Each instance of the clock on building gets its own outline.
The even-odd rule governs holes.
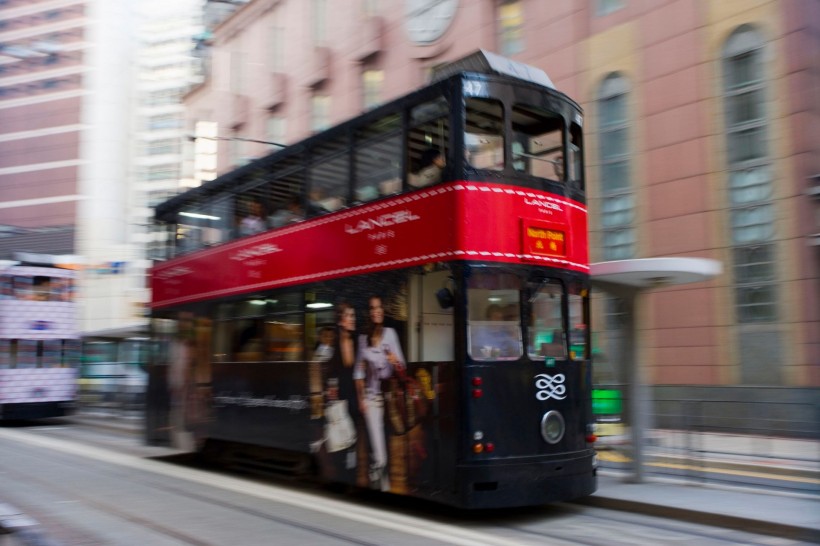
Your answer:
[[[411,40],[420,45],[432,43],[443,35],[453,20],[458,4],[458,0],[406,0],[406,29]]]

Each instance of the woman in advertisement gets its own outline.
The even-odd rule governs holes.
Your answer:
[[[381,381],[391,378],[395,371],[404,369],[405,361],[396,331],[392,328],[384,326],[385,315],[382,297],[372,295],[369,299],[369,325],[366,333],[359,336],[359,352],[353,375],[355,381],[361,412],[364,416],[369,436],[371,457],[369,469],[369,476],[372,487],[386,491],[390,489],[384,415],[385,407]]]
[[[356,480],[358,462],[357,454],[364,443],[364,429],[362,416],[360,412],[353,372],[357,360],[356,317],[355,309],[348,303],[343,301],[336,306],[336,319],[337,325],[332,348],[326,368],[326,400],[328,404],[338,401],[345,401],[347,409],[355,427],[356,439],[352,445],[331,453],[331,470],[339,481],[351,483]]]

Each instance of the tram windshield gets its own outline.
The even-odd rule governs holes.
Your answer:
[[[562,285],[556,280],[545,280],[533,290],[530,303],[531,315],[530,320],[528,353],[530,358],[537,359],[548,357],[562,359],[566,358],[567,352],[562,317]]]
[[[468,280],[469,331],[469,355],[475,360],[516,360],[522,356],[522,343],[520,313],[520,304],[521,282],[517,276],[490,270],[473,273]]]

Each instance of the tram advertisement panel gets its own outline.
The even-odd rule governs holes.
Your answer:
[[[298,353],[307,353],[309,361],[272,361],[276,353],[269,351],[275,342],[270,336],[263,336],[256,353],[243,349],[239,361],[211,362],[212,321],[186,312],[178,313],[167,353],[171,428],[191,437],[198,446],[207,438],[313,454],[324,478],[396,493],[407,493],[433,480],[432,434],[434,403],[440,387],[433,382],[438,373],[432,363],[408,363],[406,357],[406,286],[393,286],[382,293],[370,292],[345,295],[341,290],[334,308],[335,324],[317,325],[317,345],[308,349],[299,346]]]
[[[436,261],[463,259],[537,263],[588,272],[586,207],[574,201],[543,192],[497,184],[457,182],[442,185],[364,206],[333,213],[157,265],[152,274],[153,304],[156,308],[279,287],[404,267]]]

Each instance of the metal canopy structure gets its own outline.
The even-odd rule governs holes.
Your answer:
[[[627,290],[634,289],[646,289],[704,281],[715,277],[722,272],[722,264],[715,260],[700,258],[672,257],[654,258],[636,259],[595,263],[591,265],[591,274],[593,281],[602,285],[620,286]]]
[[[592,285],[623,300],[625,313],[624,322],[625,333],[622,359],[628,368],[629,419],[632,447],[632,474],[629,481],[641,483],[644,477],[644,441],[651,409],[651,402],[644,376],[644,367],[639,360],[637,348],[637,297],[647,290],[710,280],[722,274],[722,265],[719,261],[703,258],[673,257],[660,257],[593,263],[590,270]]]

